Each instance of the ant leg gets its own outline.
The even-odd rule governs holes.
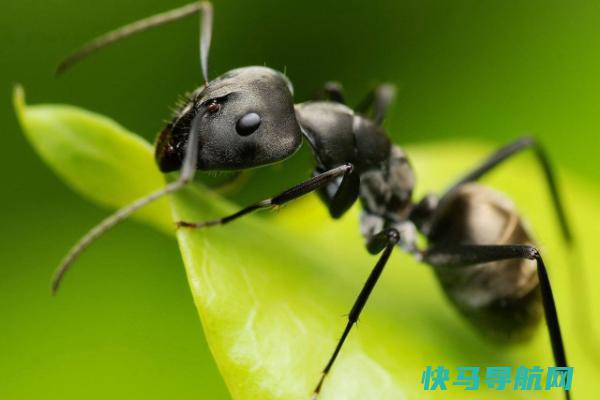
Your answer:
[[[394,85],[390,83],[384,83],[377,86],[367,94],[367,95],[355,108],[356,112],[363,114],[367,114],[372,108],[373,112],[373,120],[377,125],[381,125],[390,105],[394,99],[396,94],[396,89]]]
[[[201,13],[201,35],[200,45],[201,65],[205,83],[208,81],[208,56],[211,39],[213,20],[213,10],[210,1],[199,1],[165,12],[131,23],[101,36],[89,42],[71,54],[63,61],[58,66],[56,73],[61,74],[76,64],[95,52],[107,46],[130,36],[161,25],[181,19],[199,12]]]
[[[557,182],[549,160],[540,144],[533,137],[524,137],[501,148],[484,161],[478,166],[451,186],[440,199],[440,205],[456,190],[462,185],[477,180],[501,163],[507,159],[523,150],[531,148],[534,152],[539,163],[543,170],[550,192],[555,211],[559,221],[563,235],[568,244],[572,244],[572,235],[560,196]]]
[[[137,210],[162,197],[168,194],[178,191],[190,182],[194,176],[198,150],[200,117],[196,117],[192,123],[190,133],[180,174],[177,180],[168,184],[164,187],[118,210],[106,218],[86,233],[69,251],[55,271],[52,281],[52,293],[55,294],[59,288],[65,274],[73,263],[85,249],[101,236],[116,225],[124,220]]]
[[[271,208],[282,205],[290,201],[323,187],[341,177],[344,179],[351,174],[353,167],[351,164],[347,163],[327,171],[295,186],[273,197],[258,202],[246,207],[235,213],[224,217],[212,220],[197,222],[192,222],[180,221],[176,223],[178,227],[196,228],[200,228],[218,225],[223,225],[259,209]]]
[[[354,303],[348,316],[348,320],[345,328],[328,362],[322,372],[321,377],[313,393],[313,400],[317,399],[325,379],[332,367],[339,354],[342,347],[351,329],[357,322],[361,313],[387,262],[395,245],[400,241],[400,233],[396,230],[391,228],[380,232],[374,236],[369,244],[369,251],[374,254],[383,251]]]
[[[316,101],[317,100],[328,100],[342,104],[346,104],[344,97],[344,92],[343,87],[341,83],[336,81],[327,81],[324,85],[317,93],[314,97]]]
[[[341,182],[333,181],[319,189],[317,193],[321,199],[326,205],[332,218],[337,219],[344,215],[356,201],[359,195],[360,183],[360,178],[358,173],[352,172],[342,179]],[[314,173],[316,175],[320,172],[318,168]]]
[[[558,367],[567,367],[567,361],[555,303],[547,271],[538,249],[528,245],[461,245],[457,246],[427,249],[423,254],[422,261],[433,266],[445,268],[464,267],[476,264],[511,259],[526,259],[535,260],[537,264],[537,269],[546,323],[548,330],[555,362]],[[569,391],[565,391],[566,400],[570,399]]]

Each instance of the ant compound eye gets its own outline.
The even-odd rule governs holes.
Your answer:
[[[208,105],[207,109],[209,113],[213,114],[219,111],[221,107],[219,103],[217,101],[213,101]]]
[[[243,116],[237,121],[236,128],[238,134],[243,136],[247,136],[255,132],[258,128],[260,126],[261,120],[260,116],[256,113],[252,112],[247,114]]]

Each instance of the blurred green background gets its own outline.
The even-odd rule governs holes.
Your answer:
[[[3,0],[0,16],[0,119],[4,143],[0,166],[3,182],[0,282],[0,399],[191,398],[225,399],[229,397],[205,344],[189,291],[175,241],[136,223],[126,223],[99,242],[81,261],[56,299],[49,296],[49,277],[56,263],[77,237],[106,213],[69,191],[36,156],[19,130],[10,102],[12,83],[19,82],[26,86],[29,103],[56,102],[72,103],[110,116],[151,141],[169,115],[177,96],[201,83],[197,51],[197,22],[194,18],[141,35],[103,52],[58,80],[52,72],[60,58],[91,37],[133,20],[180,5],[185,1]],[[334,1],[216,0],[216,21],[209,69],[213,77],[233,67],[255,64],[286,70],[295,85],[297,101],[309,99],[325,80],[340,79],[352,104],[356,102],[378,81],[392,81],[400,87],[399,97],[386,123],[396,142],[403,144],[450,138],[471,138],[501,143],[528,132],[539,136],[558,165],[595,181],[600,175],[599,160],[600,105],[600,4],[596,1],[406,1]],[[306,155],[289,164],[285,175],[280,168],[265,172],[279,175],[269,186],[284,187],[309,170]],[[271,188],[256,176],[243,196],[258,198]]]

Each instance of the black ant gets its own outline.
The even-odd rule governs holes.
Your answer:
[[[67,58],[57,69],[62,72],[98,49],[136,33],[197,13],[201,15],[200,52],[204,85],[197,89],[157,138],[155,157],[161,172],[180,171],[179,179],[117,211],[88,232],[69,252],[55,274],[52,288],[55,293],[66,271],[80,253],[96,239],[136,210],[165,195],[179,190],[192,180],[196,170],[242,170],[279,162],[293,155],[305,140],[311,148],[316,164],[313,177],[277,195],[251,205],[231,215],[208,221],[194,222],[178,221],[178,227],[199,228],[226,224],[259,209],[276,207],[314,191],[318,192],[333,218],[339,218],[359,199],[362,205],[361,228],[369,252],[380,256],[350,311],[346,326],[315,387],[313,398],[317,398],[324,382],[353,326],[357,321],[393,250],[397,246],[432,267],[449,299],[474,326],[489,336],[506,341],[528,338],[544,313],[556,365],[566,367],[567,361],[548,274],[541,255],[513,204],[503,195],[474,182],[512,156],[526,149],[533,149],[544,172],[562,231],[568,244],[572,239],[550,164],[541,146],[532,138],[522,138],[500,149],[459,180],[440,196],[430,194],[417,203],[412,201],[414,175],[407,156],[401,148],[392,144],[381,124],[394,95],[393,85],[379,85],[355,111],[345,105],[341,85],[333,83],[325,85],[324,92],[328,99],[294,104],[291,83],[283,74],[270,68],[254,66],[235,69],[208,81],[208,55],[211,39],[213,12],[210,2],[198,2],[135,22],[97,38]],[[428,247],[422,250],[416,242],[419,233],[427,237]]]

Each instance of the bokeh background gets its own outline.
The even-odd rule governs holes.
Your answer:
[[[36,156],[19,130],[10,102],[12,85],[18,81],[26,87],[29,103],[62,102],[75,104],[110,116],[151,141],[160,130],[178,96],[201,83],[197,49],[197,22],[195,18],[141,35],[103,52],[58,80],[52,73],[60,58],[92,36],[139,18],[186,3],[181,1],[2,0],[0,18],[0,118],[2,141],[0,172],[2,176],[0,261],[0,399],[191,398],[228,399],[228,394],[206,346],[174,240],[129,221],[97,244],[80,262],[57,299],[49,296],[49,277],[56,263],[79,234],[107,213],[71,193]],[[558,166],[595,182],[599,178],[600,88],[600,3],[592,0],[556,1],[467,1],[463,0],[335,1],[215,0],[216,21],[210,63],[211,77],[237,66],[259,64],[286,71],[294,83],[298,101],[309,99],[325,80],[338,79],[345,85],[350,103],[356,103],[376,82],[391,81],[399,86],[399,97],[386,123],[396,142],[403,144],[457,138],[471,138],[500,144],[527,132],[539,136]],[[306,155],[281,168],[259,173],[236,199],[257,199],[273,188],[291,183],[310,169]],[[262,180],[260,174],[270,174],[278,179]]]

